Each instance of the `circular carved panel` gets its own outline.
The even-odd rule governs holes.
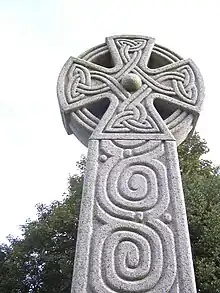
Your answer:
[[[92,134],[98,139],[145,139],[168,140],[176,139],[178,144],[182,142],[194,127],[198,117],[204,93],[202,78],[196,66],[190,59],[185,60],[169,50],[154,43],[154,39],[141,36],[116,36],[107,38],[105,43],[97,46],[80,55],[79,58],[70,58],[62,69],[58,82],[58,96],[65,127],[69,134],[74,133],[86,146]]]

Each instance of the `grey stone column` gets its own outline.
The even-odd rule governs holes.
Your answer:
[[[169,293],[196,293],[195,283],[188,228],[177,153],[177,146],[195,126],[203,97],[203,85],[201,76],[193,61],[183,59],[169,50],[154,44],[154,39],[141,36],[115,36],[106,39],[106,43],[91,49],[77,58],[70,58],[62,69],[58,82],[58,97],[65,128],[69,134],[74,133],[88,148],[88,157],[82,199],[72,286],[72,293]]]

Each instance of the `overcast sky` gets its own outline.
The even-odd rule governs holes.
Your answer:
[[[220,81],[219,73],[220,63],[219,54],[220,50],[219,31],[220,24],[219,7],[219,0],[186,0],[182,1],[172,0],[110,0],[82,0],[78,1],[70,0],[0,0],[0,111],[0,197],[0,242],[5,240],[6,235],[11,234],[17,235],[19,225],[24,223],[26,219],[35,217],[35,204],[39,202],[48,203],[56,199],[60,199],[67,186],[67,176],[76,172],[75,163],[86,150],[77,140],[74,136],[68,136],[63,127],[59,111],[56,94],[56,84],[58,75],[64,63],[71,55],[76,56],[93,46],[102,43],[106,36],[118,34],[140,34],[155,37],[158,44],[166,46],[185,58],[191,57],[201,70],[205,81],[206,89],[206,98],[197,129],[202,137],[206,139],[211,150],[208,158],[212,159],[216,164],[220,164],[219,145],[220,141],[219,132],[219,112],[220,102],[219,87]]]

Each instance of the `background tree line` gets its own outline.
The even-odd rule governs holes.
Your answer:
[[[75,250],[77,233],[79,213],[85,163],[85,158],[82,158],[77,164],[79,172],[68,179],[68,192],[64,194],[62,201],[54,201],[49,205],[37,204],[37,220],[27,220],[25,224],[21,226],[22,233],[22,237],[8,236],[9,244],[0,244],[0,293],[70,293],[71,281]],[[178,150],[189,224],[192,249],[198,292],[205,293],[220,293],[220,177],[219,168],[214,166],[213,162],[200,158],[209,151],[206,142],[200,138],[198,134],[196,134],[181,145]]]

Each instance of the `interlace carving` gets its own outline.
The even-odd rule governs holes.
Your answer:
[[[137,138],[139,133],[142,134],[141,138],[170,138],[169,125],[164,123],[153,106],[154,100],[159,99],[174,105],[176,108],[174,118],[169,117],[173,124],[180,118],[180,115],[187,111],[188,119],[196,116],[200,109],[200,103],[203,87],[198,70],[191,60],[182,60],[166,51],[166,57],[171,63],[156,69],[149,69],[147,65],[153,50],[154,40],[150,38],[129,38],[111,37],[106,40],[109,51],[113,58],[115,67],[107,68],[85,60],[71,57],[64,68],[62,78],[59,89],[62,106],[65,112],[74,111],[74,118],[90,130],[91,134],[95,129],[96,138],[118,138],[117,134],[128,133],[134,133]],[[107,98],[111,101],[111,108],[105,114],[105,122],[98,127],[99,121],[92,113],[87,110],[87,106],[93,102]],[[121,84],[123,77],[132,72],[141,78],[143,85],[138,91],[131,93],[125,90]],[[171,129],[171,133],[175,134],[175,129]]]
[[[190,59],[184,60],[174,53],[154,43],[154,39],[141,36],[115,36],[106,38],[106,43],[91,49],[77,58],[70,57],[61,71],[58,82],[58,97],[65,128],[69,134],[74,133],[89,149],[87,172],[85,179],[72,289],[72,293],[182,293],[187,292],[196,293],[187,224],[175,140],[179,143],[183,141],[196,124],[203,99],[203,84],[201,76],[196,66]],[[124,81],[129,79],[128,88]]]

